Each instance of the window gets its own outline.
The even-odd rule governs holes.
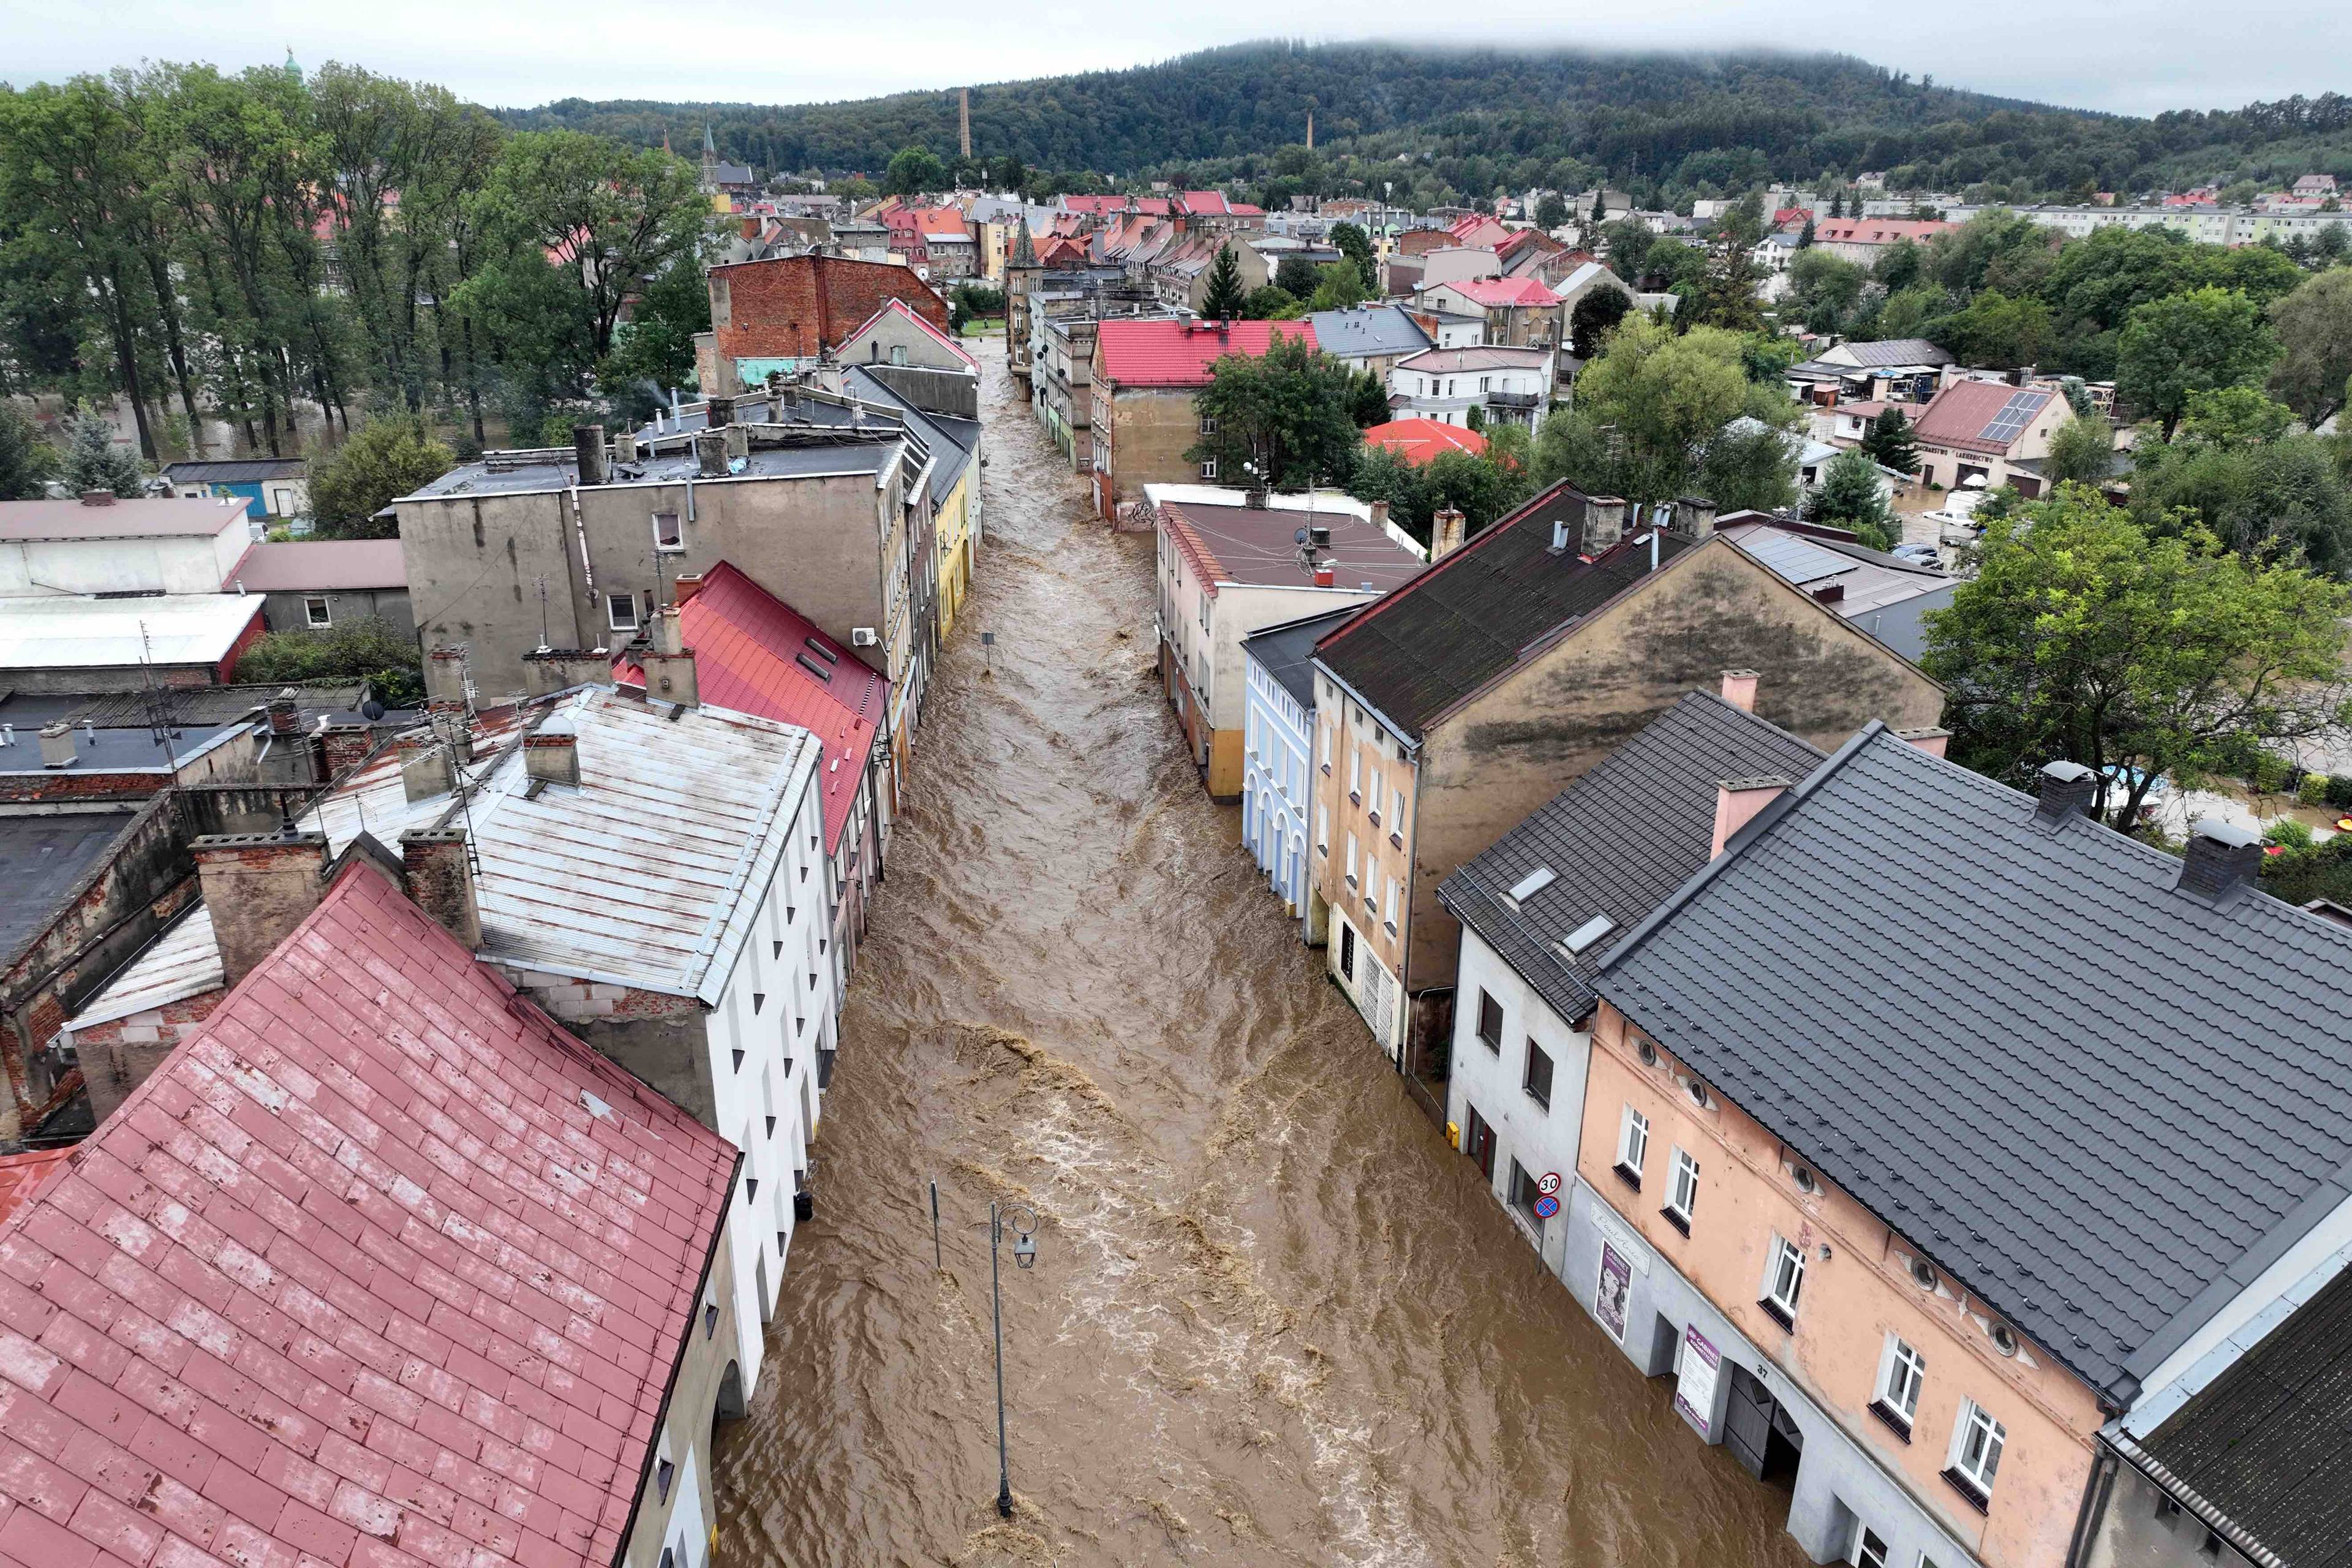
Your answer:
[[[1391,877],[1387,879],[1384,911],[1384,923],[1391,933],[1397,931],[1401,900],[1401,882],[1397,878]]]
[[[1318,724],[1318,763],[1324,772],[1329,772],[1332,735],[1332,726],[1328,724]]]
[[[1218,467],[1217,460],[1213,458],[1203,459],[1201,465],[1201,476],[1203,480],[1214,481],[1218,477]]]
[[[1346,836],[1345,852],[1345,877],[1349,886],[1356,886],[1358,879],[1358,842],[1352,831]]]
[[[1480,993],[1476,1037],[1491,1049],[1499,1053],[1499,1045],[1504,1025],[1503,1010],[1500,1003],[1482,989]]]
[[[656,1462],[656,1479],[657,1498],[666,1501],[674,1479],[676,1466],[666,1458]]]
[[[1527,1042],[1527,1056],[1523,1078],[1523,1088],[1528,1096],[1541,1107],[1548,1110],[1550,1102],[1554,1068],[1552,1058],[1530,1037]]]
[[[1615,1168],[1617,1174],[1635,1190],[1639,1191],[1649,1133],[1647,1118],[1629,1104],[1623,1110]]]
[[[679,552],[685,549],[679,512],[661,511],[651,515],[656,551],[664,552]]]
[[[1391,837],[1401,842],[1405,805],[1402,789],[1392,791],[1392,810],[1391,817]]]
[[[1695,1209],[1698,1188],[1699,1163],[1686,1151],[1677,1148],[1674,1151],[1668,1199],[1662,1212],[1680,1230],[1687,1236]]]
[[[1370,771],[1369,787],[1366,793],[1370,805],[1368,815],[1374,825],[1379,826],[1382,790],[1381,773],[1376,768]]]
[[[1351,803],[1360,804],[1361,795],[1361,752],[1351,748],[1349,758],[1349,787]]]
[[[1980,1406],[1969,1400],[1964,1402],[1955,1434],[1952,1455],[1944,1477],[1981,1510],[1988,1504],[2005,1443],[2005,1427]]]
[[[1858,1525],[1855,1540],[1850,1560],[1855,1568],[1887,1568],[1889,1548],[1883,1539],[1867,1526]]]
[[[1776,1235],[1772,1240],[1763,1295],[1759,1302],[1785,1328],[1792,1328],[1801,1295],[1805,1266],[1804,1256],[1795,1244]]]
[[[331,616],[330,600],[321,595],[306,597],[304,604],[307,626],[315,628],[325,628],[331,626]]]
[[[1923,1354],[1898,1337],[1889,1334],[1883,1358],[1877,1391],[1872,1411],[1908,1440],[1916,1415],[1924,1378],[1925,1363]]]
[[[1316,830],[1316,846],[1318,854],[1328,856],[1328,807],[1318,801],[1317,807]]]
[[[1199,419],[1198,433],[1204,436],[1213,436],[1218,434],[1218,421],[1214,416],[1203,416]]]
[[[1541,1194],[1536,1179],[1514,1158],[1510,1163],[1508,1196],[1511,1205],[1528,1223],[1540,1229],[1545,1221],[1537,1214],[1536,1204]]]
[[[634,594],[624,593],[607,595],[608,625],[612,630],[635,631],[638,625],[636,604]]]

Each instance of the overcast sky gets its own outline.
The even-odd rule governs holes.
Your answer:
[[[227,68],[281,60],[289,47],[305,67],[335,58],[388,74],[434,79],[490,106],[528,106],[567,96],[790,103],[1140,64],[1208,46],[1277,35],[1316,39],[1433,37],[1455,42],[1720,49],[1757,45],[1841,51],[1958,86],[2087,108],[2147,114],[2167,108],[2217,108],[2352,86],[2352,6],[2336,0],[1978,0],[1967,5],[1904,5],[1881,0],[1486,0],[1469,14],[1416,0],[1185,0],[1173,4],[1059,0],[802,0],[718,6],[591,0],[411,0],[369,5],[299,0],[0,0],[0,78],[18,84],[147,59],[202,59]]]

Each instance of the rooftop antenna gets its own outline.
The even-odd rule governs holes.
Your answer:
[[[546,576],[541,573],[537,578],[537,586],[541,610],[542,632],[540,648],[551,648],[548,592]]]

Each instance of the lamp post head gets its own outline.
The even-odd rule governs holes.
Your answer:
[[[1014,1259],[1018,1268],[1025,1269],[1034,1266],[1036,1253],[1036,1245],[1032,1234],[1021,1234],[1016,1237],[1013,1247]]]

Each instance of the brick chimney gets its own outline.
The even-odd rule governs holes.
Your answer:
[[[600,423],[573,426],[572,434],[577,468],[578,483],[583,486],[596,486],[607,483],[610,479],[604,427]]]
[[[326,778],[331,780],[370,754],[374,743],[374,727],[364,723],[330,723],[320,731],[320,759]]]
[[[2197,822],[2189,831],[2176,889],[2216,906],[2225,905],[2257,879],[2263,854],[2261,837],[2253,831],[2220,819],[2207,817]]]
[[[411,828],[398,835],[404,885],[408,897],[470,952],[481,946],[481,931],[478,900],[467,848],[467,834],[463,827]]]
[[[635,464],[639,458],[635,435],[632,431],[624,430],[613,435],[612,441],[614,462],[620,464]]]
[[[705,580],[701,574],[688,574],[679,575],[673,580],[673,593],[675,605],[681,608],[692,600],[703,588]]]
[[[577,786],[581,781],[576,732],[569,716],[560,713],[550,717],[539,730],[525,736],[522,742],[527,777],[547,783]]]
[[[609,653],[601,649],[540,649],[522,655],[526,693],[534,698],[585,684],[611,685],[614,679]]]
[[[90,489],[80,492],[79,499],[80,505],[88,507],[109,507],[114,505],[118,498],[110,489]]]
[[[42,727],[39,732],[40,754],[43,767],[49,769],[69,767],[77,759],[77,746],[72,727],[69,722],[60,720]]]
[[[1464,542],[1465,522],[1465,514],[1450,506],[1435,511],[1433,520],[1433,533],[1430,559],[1433,563],[1444,557],[1461,547]]]
[[[1588,499],[1583,545],[1584,553],[1596,555],[1612,547],[1622,539],[1625,525],[1626,503],[1621,497],[1595,497]]]
[[[1373,528],[1385,531],[1391,521],[1391,505],[1387,500],[1377,500],[1369,503],[1369,521]]]
[[[1765,776],[1718,781],[1718,795],[1709,860],[1722,856],[1728,840],[1790,786],[1790,781],[1783,777]]]
[[[2044,826],[2056,827],[2069,816],[2088,813],[2097,792],[2097,775],[2089,768],[2067,760],[2051,761],[2040,770],[2040,793],[2035,816]]]
[[[651,647],[639,658],[645,673],[646,698],[692,708],[698,704],[698,686],[694,651],[684,645],[678,608],[668,605],[656,613],[649,630]]]
[[[729,426],[733,421],[734,401],[732,397],[712,395],[706,398],[706,429],[718,430]]]
[[[299,696],[293,688],[286,688],[268,700],[267,706],[268,728],[274,736],[289,736],[298,733],[299,727]]]
[[[1722,672],[1720,693],[1723,700],[1745,711],[1753,712],[1759,677],[1757,671],[1747,669],[1732,669]]]
[[[464,647],[442,646],[432,648],[425,662],[425,687],[428,702],[454,702],[461,704],[466,700],[466,651]]]
[[[232,987],[274,950],[318,906],[324,890],[321,879],[327,861],[325,836],[317,832],[277,833],[198,837],[191,845],[227,983]]]
[[[1704,540],[1713,536],[1718,511],[1714,502],[1704,499],[1685,498],[1677,502],[1675,509],[1674,521],[1678,531],[1694,540]]]

